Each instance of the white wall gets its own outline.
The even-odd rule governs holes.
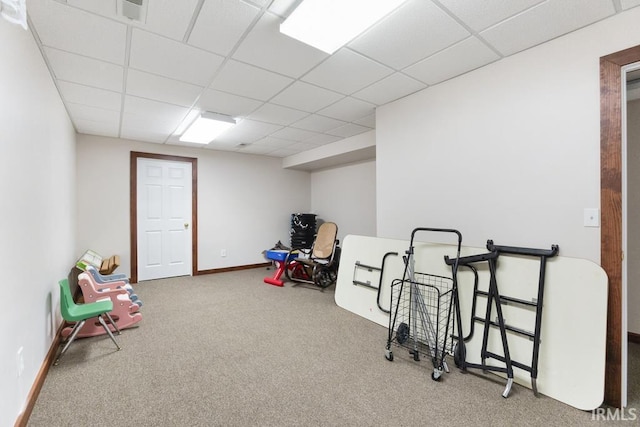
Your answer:
[[[584,208],[600,208],[600,126],[599,57],[640,44],[640,7],[624,13],[382,107],[377,110],[377,223],[379,237],[408,238],[412,229],[418,226],[459,228],[463,235],[463,245],[484,247],[487,239],[493,239],[497,244],[547,248],[558,243],[561,255],[588,259],[600,263],[600,229],[583,227]]]
[[[78,134],[77,155],[78,197],[77,257],[89,248],[105,256],[119,253],[122,263],[117,272],[130,274],[129,204],[129,160],[131,151],[194,157],[198,159],[198,269],[203,270],[267,262],[261,252],[270,248],[279,240],[288,245],[291,213],[308,211],[310,207],[310,173],[301,171],[284,170],[281,165],[281,159],[227,152],[164,145]],[[221,249],[226,249],[227,257],[220,257]],[[93,193],[93,199],[84,196]]]
[[[74,262],[75,224],[75,133],[31,33],[0,19],[0,155],[2,213],[0,217],[0,270],[2,274],[1,288],[4,302],[0,317],[0,426],[12,426],[23,409],[29,392],[60,324],[58,279],[66,278]],[[19,377],[17,351],[23,347],[24,370]]]
[[[318,215],[321,220],[335,222],[338,226],[338,237],[342,243],[346,235],[351,234],[370,236],[376,236],[376,221],[375,186],[376,174],[375,161],[366,161],[318,171],[311,173],[311,204],[312,212]]]
[[[628,330],[633,333],[640,334],[640,208],[640,99],[627,103],[627,216],[627,264],[628,274],[627,278],[628,294]]]

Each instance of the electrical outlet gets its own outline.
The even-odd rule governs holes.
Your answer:
[[[227,252],[226,249],[221,249],[221,254],[220,252],[221,257],[225,257],[227,256]]]
[[[20,347],[17,352],[17,367],[18,377],[21,377],[23,373],[24,369],[23,347]]]

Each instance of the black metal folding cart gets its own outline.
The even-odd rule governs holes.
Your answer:
[[[389,361],[393,361],[392,344],[406,348],[416,361],[420,361],[420,354],[426,354],[431,358],[433,365],[432,379],[438,381],[443,371],[448,372],[445,356],[451,351],[451,337],[453,330],[452,310],[456,288],[457,263],[453,265],[450,276],[425,273],[415,271],[414,247],[416,234],[422,232],[451,233],[457,239],[456,259],[460,257],[461,244],[462,238],[461,233],[453,229],[427,228],[417,228],[412,231],[409,248],[406,252],[403,278],[394,280],[391,286],[391,311],[385,356]]]

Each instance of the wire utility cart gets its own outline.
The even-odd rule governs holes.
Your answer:
[[[457,342],[454,349],[454,361],[459,368],[464,371],[468,368],[505,373],[507,377],[507,383],[502,395],[505,399],[509,395],[513,382],[513,366],[524,370],[530,373],[532,388],[534,395],[538,396],[536,380],[538,371],[537,367],[540,344],[544,287],[547,258],[556,256],[558,252],[558,246],[554,245],[548,250],[494,245],[492,240],[488,240],[487,245],[488,253],[453,259],[445,258],[446,263],[453,266],[462,266],[469,267],[475,275],[470,330],[466,337],[463,332],[457,288],[454,297],[456,323],[458,328],[457,335],[453,337]],[[538,288],[535,297],[528,300],[500,294],[496,277],[497,262],[500,255],[514,255],[522,257],[539,257],[539,265]],[[525,309],[535,310],[534,330],[532,332],[505,323],[502,309],[502,305],[511,305]],[[529,365],[512,359],[510,355],[507,332],[526,337],[533,341],[531,362]],[[481,364],[474,364],[466,361],[466,349],[464,343],[473,337],[475,323],[484,324],[481,351]],[[489,267],[490,277],[489,286],[487,291],[478,290],[478,278],[477,271],[473,264],[486,261]],[[488,342],[489,332],[491,327],[499,329],[504,354],[500,355],[488,350]],[[479,297],[486,299],[486,310],[484,318],[476,315],[476,302]],[[487,365],[486,359],[493,359],[502,362],[504,366]],[[492,321],[492,314],[494,306],[497,317]]]
[[[391,311],[385,356],[389,361],[393,361],[392,344],[407,348],[415,361],[419,361],[421,353],[426,354],[431,358],[433,365],[432,380],[439,381],[443,371],[449,371],[445,361],[446,354],[451,351],[450,337],[453,329],[452,310],[453,296],[456,291],[457,262],[453,264],[451,277],[415,271],[415,253],[414,240],[417,233],[426,232],[453,233],[457,239],[457,250],[455,260],[460,257],[462,236],[457,230],[433,228],[417,228],[412,231],[409,249],[406,252],[403,278],[394,280],[391,286]]]

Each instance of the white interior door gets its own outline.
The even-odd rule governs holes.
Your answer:
[[[192,205],[192,163],[143,158],[137,158],[137,260],[139,281],[170,277],[189,275],[192,273],[192,235],[191,231]]]

